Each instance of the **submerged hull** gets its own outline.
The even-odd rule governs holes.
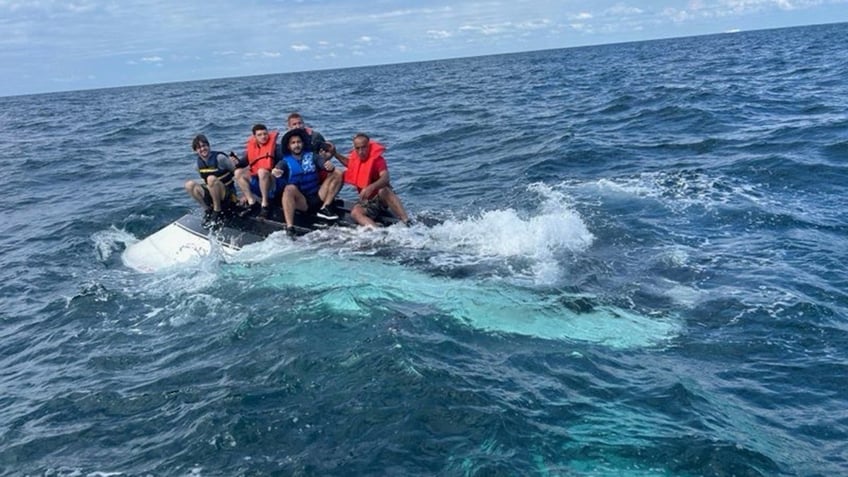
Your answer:
[[[304,253],[295,247],[285,252],[298,259],[288,261],[263,278],[262,286],[288,291],[295,289],[310,291],[314,303],[318,303],[336,317],[371,319],[375,309],[382,309],[386,303],[403,303],[424,315],[449,316],[470,327],[488,332],[514,334],[549,340],[567,340],[595,343],[617,348],[634,348],[659,345],[678,335],[682,326],[676,317],[646,316],[633,311],[599,303],[587,296],[547,290],[540,292],[497,279],[450,277],[439,274],[435,275],[379,257],[348,254]],[[244,246],[264,240],[270,234],[285,230],[277,214],[271,220],[232,217],[220,230],[211,231],[203,227],[199,213],[184,216],[148,237],[128,247],[122,257],[127,266],[142,272],[154,272],[208,255],[212,252],[234,253]],[[349,207],[339,206],[340,219],[332,224],[314,217],[297,216],[297,233],[306,233],[322,228],[355,226],[349,215]],[[231,267],[227,273],[250,281],[254,280],[251,267]],[[437,225],[437,220],[417,217],[423,226]],[[389,226],[398,221],[384,216],[382,223]]]
[[[273,233],[286,231],[281,210],[275,208],[268,220],[255,217],[241,217],[235,214],[227,215],[222,225],[213,230],[204,226],[202,218],[196,213],[189,213],[146,238],[128,247],[122,255],[124,263],[131,268],[144,272],[150,272],[188,261],[207,254],[211,251],[212,245],[209,238],[214,237],[216,244],[220,246],[225,253],[232,253],[249,244],[260,242]],[[356,223],[349,215],[354,202],[337,200],[334,207],[339,216],[337,220],[325,220],[312,215],[296,214],[294,230],[296,235],[303,235],[315,230],[333,227],[357,227]],[[399,222],[392,216],[386,215],[378,218],[377,223],[386,226]]]

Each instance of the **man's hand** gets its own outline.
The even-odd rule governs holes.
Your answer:
[[[372,186],[370,185],[362,189],[359,194],[359,197],[362,202],[367,201],[370,196],[372,192]]]

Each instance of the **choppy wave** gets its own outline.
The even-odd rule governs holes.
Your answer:
[[[0,339],[0,474],[5,475],[786,475],[845,475],[845,423],[848,327],[845,139],[845,24],[336,71],[265,76],[0,99],[0,136],[13,189],[1,196]],[[121,262],[122,251],[195,207],[181,186],[194,173],[190,137],[204,131],[217,149],[240,151],[255,121],[279,128],[289,110],[299,110],[313,126],[345,151],[354,132],[365,131],[386,144],[393,185],[413,213],[431,218],[440,225],[315,232],[296,241],[277,235],[231,256],[218,247],[193,261],[157,273],[137,274]]]

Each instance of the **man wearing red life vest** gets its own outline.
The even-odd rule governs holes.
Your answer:
[[[399,198],[390,186],[390,178],[386,162],[382,155],[386,147],[372,140],[365,133],[359,133],[354,136],[353,149],[347,157],[339,153],[332,148],[322,150],[321,154],[334,155],[347,169],[344,174],[344,182],[355,186],[359,194],[359,201],[351,210],[350,215],[358,224],[366,226],[376,226],[374,219],[387,208],[393,212],[396,217],[406,225],[410,224],[409,218]]]
[[[250,211],[255,211],[257,207],[257,196],[260,196],[261,204],[260,218],[267,218],[269,214],[269,205],[276,191],[276,183],[271,171],[282,156],[276,143],[278,131],[269,132],[266,126],[262,124],[255,124],[252,129],[253,135],[248,139],[244,155],[235,174],[236,181],[246,200]]]

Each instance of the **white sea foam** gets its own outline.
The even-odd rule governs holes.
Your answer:
[[[693,308],[704,299],[705,292],[694,287],[682,284],[666,279],[662,279],[659,284],[664,285],[663,289],[657,291],[672,299],[677,304],[689,308]]]
[[[263,241],[248,245],[236,252],[230,253],[227,257],[228,261],[239,263],[259,263],[273,260],[281,255],[293,252],[302,251],[308,251],[309,240],[299,239],[295,241],[290,238],[283,232],[277,232],[270,235]]]
[[[590,247],[595,237],[588,229],[582,218],[574,208],[570,199],[564,192],[547,185],[538,183],[529,185],[527,191],[540,197],[538,211],[523,213],[510,208],[483,212],[477,216],[459,220],[450,220],[431,229],[428,234],[438,249],[464,255],[470,261],[495,258],[506,260],[518,258],[529,261],[529,275],[535,285],[552,285],[561,280],[564,269],[557,257],[564,253],[582,253]]]
[[[552,285],[561,280],[565,269],[559,258],[562,254],[583,252],[591,246],[594,237],[564,192],[543,184],[533,184],[528,187],[528,192],[539,197],[538,210],[523,212],[510,208],[485,211],[467,218],[454,218],[429,227],[419,224],[410,227],[394,226],[384,229],[371,230],[363,228],[314,232],[298,240],[299,245],[306,248],[323,248],[326,254],[328,246],[340,255],[367,255],[376,253],[380,250],[413,251],[426,252],[429,262],[435,266],[448,268],[489,264],[512,270],[513,275],[503,278],[540,285]],[[262,255],[262,248],[251,248],[251,254]],[[518,269],[511,265],[516,259],[524,265]]]
[[[764,194],[751,184],[738,181],[731,177],[721,176],[713,176],[706,172],[679,170],[674,172],[650,172],[628,177],[604,178],[583,185],[583,187],[592,187],[604,194],[622,195],[657,200],[672,210],[683,210],[693,206],[702,207],[707,209],[727,204],[749,203],[764,206]]]
[[[139,241],[135,236],[130,233],[111,225],[109,229],[101,231],[95,232],[91,237],[95,247],[95,251],[99,260],[105,262],[112,256],[113,252],[119,251]]]

